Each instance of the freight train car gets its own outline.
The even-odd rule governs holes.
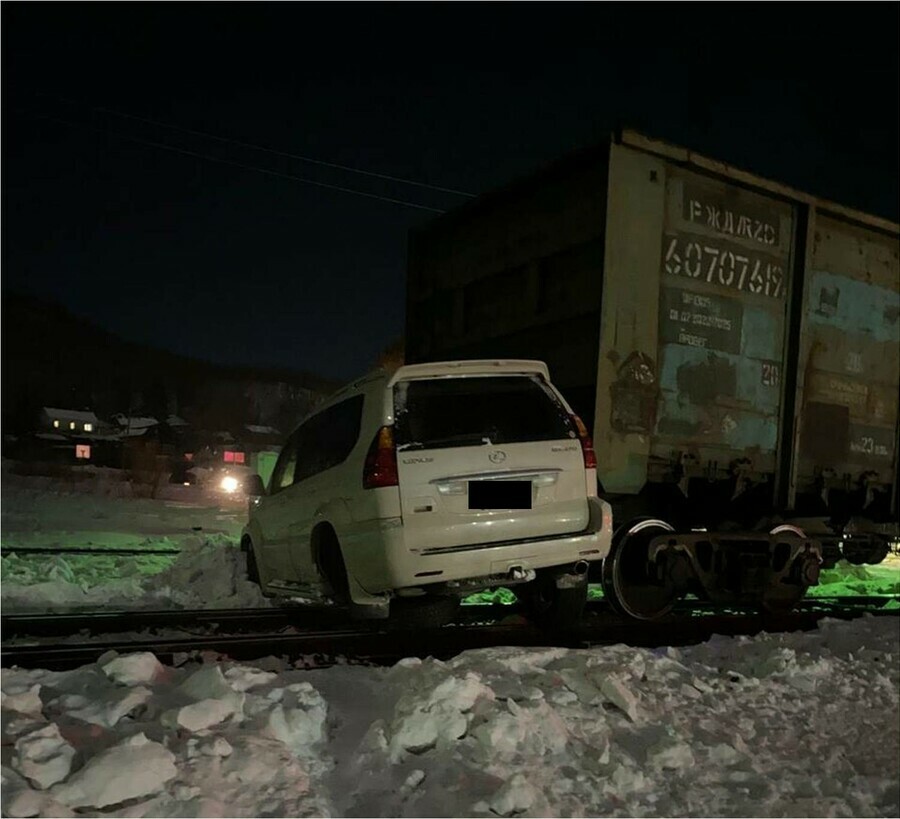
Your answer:
[[[897,535],[898,387],[900,383],[900,254],[897,224],[813,197],[635,132],[622,132],[598,148],[574,154],[510,186],[488,194],[410,233],[407,291],[406,361],[509,357],[546,360],[554,380],[594,434],[601,494],[613,503],[618,532],[601,580],[614,606],[633,617],[654,618],[668,611],[680,595],[692,591],[718,601],[754,601],[770,609],[791,607],[817,579],[818,569],[843,555],[854,562],[879,562]]]

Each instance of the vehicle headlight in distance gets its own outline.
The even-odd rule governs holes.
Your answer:
[[[220,485],[221,489],[228,493],[232,493],[236,492],[240,485],[238,479],[229,475],[227,475],[222,478]]]

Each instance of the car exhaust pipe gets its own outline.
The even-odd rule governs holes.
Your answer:
[[[512,582],[529,582],[535,579],[536,573],[534,569],[527,569],[521,566],[513,566],[508,570],[507,577]]]
[[[556,570],[555,586],[560,589],[575,588],[580,587],[586,583],[586,577],[589,567],[589,563],[584,560],[579,560],[568,568],[560,568]]]

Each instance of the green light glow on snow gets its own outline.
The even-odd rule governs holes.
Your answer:
[[[0,539],[3,549],[0,565],[0,576],[6,582],[26,586],[55,581],[71,583],[86,589],[132,578],[136,579],[157,574],[169,568],[177,559],[177,555],[135,555],[71,554],[64,550],[74,548],[108,549],[112,551],[123,548],[177,550],[182,540],[181,536],[151,535],[125,531],[63,530],[51,531],[5,531]],[[834,568],[821,571],[820,584],[809,589],[807,598],[845,596],[896,596],[898,600],[895,607],[900,608],[900,555],[891,554],[881,564],[856,566],[842,560]],[[472,594],[463,599],[463,605],[515,605],[518,601],[513,589],[501,587]],[[16,553],[16,547],[31,547],[60,548],[60,554],[38,554]],[[588,588],[589,600],[603,600],[602,585],[591,583]]]
[[[13,553],[2,557],[2,578],[4,582],[26,585],[57,581],[62,581],[86,588],[105,585],[119,580],[141,576],[154,575],[170,567],[174,562],[176,556],[150,555],[128,555],[124,556],[108,555],[18,555]]]
[[[517,599],[515,595],[510,589],[503,587],[480,591],[467,596],[462,601],[462,605],[492,605],[497,604],[508,605],[512,605],[516,603]]]
[[[822,570],[820,574],[819,586],[811,587],[807,593],[807,597],[828,596],[849,596],[886,595],[900,596],[900,557],[890,554],[882,563],[873,565],[854,565],[842,560],[834,568]]]
[[[900,608],[900,556],[890,555],[881,564],[857,566],[841,560],[833,569],[822,570],[819,585],[810,588],[807,593],[807,597],[865,596],[897,596],[899,601],[891,601],[887,606],[891,608]],[[514,605],[517,601],[514,592],[506,588],[498,588],[472,594],[463,599],[463,605]],[[588,600],[602,600],[604,596],[601,584],[591,584],[588,588]],[[697,599],[692,595],[687,595],[687,599]]]
[[[504,587],[477,592],[463,598],[462,605],[514,605],[519,601],[513,590]],[[588,595],[589,599],[603,599],[603,594],[602,587],[598,584],[589,584],[588,591]]]

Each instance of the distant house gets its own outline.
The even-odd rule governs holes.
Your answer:
[[[81,411],[50,407],[43,407],[40,414],[40,430],[65,435],[90,435],[97,432],[100,424],[96,415],[91,411],[85,410]]]
[[[247,452],[258,452],[271,449],[283,443],[283,434],[276,428],[269,425],[262,425],[248,424],[243,427],[240,436],[240,443]]]
[[[112,419],[118,427],[119,431],[129,437],[136,437],[145,435],[147,431],[159,425],[159,422],[156,418],[147,416],[127,416],[121,413],[112,416]]]
[[[282,433],[277,429],[271,426],[259,425],[245,425],[241,437],[244,442],[252,448],[256,448],[265,447],[272,444],[278,444],[282,442]]]
[[[279,430],[271,426],[259,425],[254,425],[249,424],[244,427],[250,434],[266,436],[281,436]]]

